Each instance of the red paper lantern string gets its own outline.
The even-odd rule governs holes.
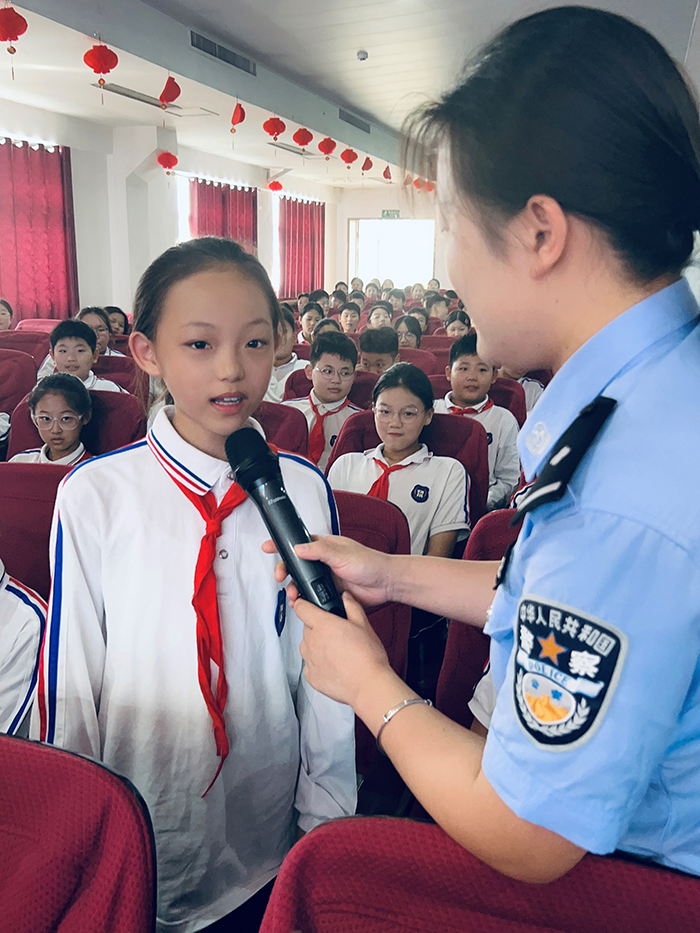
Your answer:
[[[168,76],[165,86],[159,97],[161,104],[161,109],[166,110],[168,105],[178,99],[181,94],[181,88],[172,76]]]
[[[423,179],[419,177],[417,177],[413,182],[414,187],[419,191],[423,190],[424,184]]]
[[[286,124],[279,117],[271,117],[263,123],[263,130],[276,141],[281,134],[285,132],[286,128]]]
[[[105,81],[103,76],[107,74],[117,66],[119,59],[115,52],[103,44],[97,44],[87,51],[83,57],[85,64],[92,69],[94,73],[100,75],[98,82],[100,87],[104,87]]]
[[[274,192],[278,192],[284,189],[282,183],[277,180],[272,180],[267,185],[268,189]]]
[[[231,122],[232,126],[230,132],[235,135],[237,126],[243,123],[246,117],[246,111],[240,103],[237,103],[233,111]]]
[[[348,148],[343,151],[340,156],[341,160],[347,165],[348,170],[350,170],[351,164],[355,162],[358,158],[358,154],[352,149]]]
[[[0,9],[0,41],[9,43],[7,50],[12,57],[16,52],[16,48],[11,44],[27,31],[28,25],[27,20],[12,7],[8,6]],[[12,62],[12,80],[15,80],[14,65]]]
[[[363,174],[371,170],[373,166],[372,160],[368,157],[366,157],[362,165],[361,170]]]
[[[435,184],[430,181],[426,181],[425,184],[425,189],[428,193],[432,193],[435,189]]]
[[[325,157],[326,161],[329,161],[331,155],[336,148],[336,142],[329,137],[327,137],[319,141],[318,148]]]
[[[179,159],[171,152],[167,151],[163,151],[158,154],[157,159],[158,163],[166,170],[166,174],[170,175],[172,170],[177,166]]]
[[[391,182],[392,178],[390,168],[387,164],[382,174],[384,179]]]
[[[302,127],[295,132],[292,138],[295,143],[302,148],[302,152],[307,152],[305,147],[309,145],[313,139],[313,134],[307,129]]]

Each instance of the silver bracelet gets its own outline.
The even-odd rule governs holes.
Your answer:
[[[395,715],[402,710],[412,705],[420,704],[432,707],[433,705],[431,700],[418,697],[408,699],[404,700],[396,706],[388,711],[383,717],[383,721],[376,736],[376,742],[379,752],[386,757],[386,753],[383,748],[380,741],[383,730]]]

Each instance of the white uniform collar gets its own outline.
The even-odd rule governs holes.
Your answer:
[[[473,408],[476,413],[480,413],[488,404],[490,400],[488,394],[481,403],[464,406],[468,408]],[[462,406],[457,406],[452,399],[452,391],[449,391],[446,395],[444,401],[448,408],[453,407],[459,408],[461,410]]]
[[[342,407],[347,402],[347,396],[336,402],[326,403],[321,402],[313,389],[310,391],[310,397],[313,403],[320,412],[322,414],[324,414],[335,411]]]
[[[45,444],[40,451],[39,462],[54,465],[61,465],[66,466],[75,464],[82,458],[85,453],[84,444],[80,442],[76,450],[62,458],[56,461],[48,459],[48,445]]]
[[[97,377],[91,369],[88,375],[83,382],[86,389],[93,388],[97,381]]]
[[[3,561],[0,558],[0,592],[4,589],[6,585],[9,580],[9,576],[5,569]]]
[[[158,412],[148,435],[148,441],[150,448],[165,470],[173,476],[181,483],[200,495],[205,495],[221,478],[230,468],[227,462],[211,456],[195,448],[181,437],[174,428],[171,422],[175,406],[166,406]],[[249,418],[245,425],[253,427],[264,437],[264,432],[260,424],[254,418]]]
[[[286,370],[289,369],[291,372],[298,361],[298,355],[293,352],[290,360],[285,363],[278,366],[273,366],[273,374],[277,376],[278,375],[284,375]]]
[[[427,445],[421,444],[418,450],[410,456],[400,461],[400,465],[407,465],[413,463],[421,463],[432,458],[432,453],[428,450]],[[375,448],[364,452],[365,459],[375,459],[389,466],[384,456],[384,444],[382,443]]]

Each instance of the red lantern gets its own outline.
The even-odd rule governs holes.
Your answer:
[[[305,148],[313,139],[313,135],[307,128],[299,128],[294,134],[292,138],[295,143],[302,148],[302,152],[306,152]]]
[[[326,161],[329,161],[331,155],[334,151],[337,144],[330,137],[326,137],[319,142],[318,147],[321,152],[325,155]]]
[[[230,131],[232,134],[236,132],[236,126],[244,122],[246,115],[245,110],[239,101],[236,105],[233,112],[231,120],[232,126]]]
[[[278,192],[284,189],[282,183],[277,180],[272,180],[267,185],[268,189],[274,192]]]
[[[383,174],[383,178],[387,180],[387,181],[391,181],[392,179],[390,168],[387,164],[384,170],[382,174]]]
[[[173,103],[181,94],[181,88],[172,76],[168,76],[165,86],[159,97],[161,104],[161,109],[165,110],[167,108],[167,104]]]
[[[103,75],[107,74],[117,66],[119,59],[115,52],[103,44],[97,44],[87,51],[83,58],[85,64],[92,69],[94,73],[100,75],[98,82],[99,86],[104,88],[105,82]]]
[[[0,41],[12,43],[25,33],[28,27],[27,20],[11,6],[0,9]],[[14,55],[17,50],[10,44],[7,50],[9,54]]]
[[[363,174],[371,170],[373,166],[372,160],[368,157],[366,157],[363,163],[361,170]]]
[[[263,123],[263,128],[265,132],[272,136],[276,142],[278,138],[286,129],[286,125],[279,117],[272,117]]]
[[[425,185],[425,189],[428,193],[432,193],[435,189],[435,184],[430,181],[426,181]]]
[[[348,148],[343,151],[340,156],[341,160],[347,165],[348,170],[350,170],[351,164],[355,162],[358,158],[358,154],[352,149]]]
[[[413,182],[414,187],[419,191],[423,190],[424,184],[423,180],[419,177],[417,177]]]
[[[168,151],[163,151],[158,154],[157,159],[158,163],[166,170],[166,174],[170,175],[172,170],[177,166],[179,160],[174,154]]]

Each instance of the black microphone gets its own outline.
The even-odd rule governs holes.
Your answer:
[[[302,598],[333,614],[346,618],[344,606],[328,567],[324,563],[300,559],[293,548],[297,544],[311,543],[312,539],[301,518],[284,487],[278,457],[270,448],[260,433],[254,427],[244,427],[229,435],[225,443],[225,452],[237,482],[256,504],[267,528]]]

